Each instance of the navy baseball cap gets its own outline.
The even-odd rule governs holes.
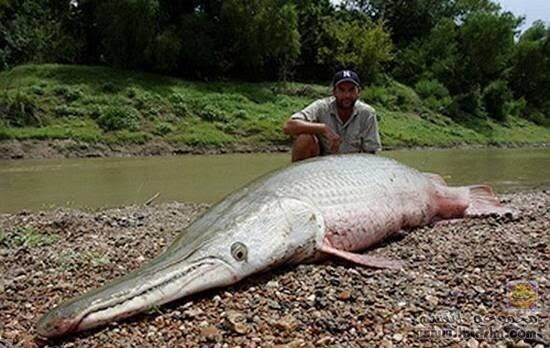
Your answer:
[[[334,88],[335,87],[341,83],[346,82],[350,82],[354,84],[359,87],[361,86],[361,82],[359,77],[357,73],[351,70],[341,70],[334,75],[332,84]]]

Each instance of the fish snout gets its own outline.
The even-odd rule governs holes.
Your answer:
[[[64,316],[62,312],[57,309],[53,310],[49,312],[40,319],[36,326],[36,331],[39,336],[46,338],[51,338],[61,336],[74,330],[78,325],[78,320],[73,317],[68,317]]]

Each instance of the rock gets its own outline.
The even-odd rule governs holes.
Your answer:
[[[338,296],[338,300],[339,299],[343,301],[346,301],[350,299],[352,295],[351,291],[347,290],[343,290],[345,291],[340,292]]]
[[[214,326],[210,325],[210,326],[203,327],[200,331],[200,335],[204,338],[209,341],[215,341],[219,338],[220,334],[219,330]]]
[[[286,316],[274,322],[274,326],[279,329],[282,330],[289,332],[293,330],[297,327],[298,324],[296,320],[293,316],[289,315]]]
[[[187,317],[194,318],[199,316],[203,314],[204,312],[200,308],[194,309],[191,308],[183,312],[183,314],[187,316]]]
[[[397,342],[401,342],[403,339],[403,335],[399,333],[397,333],[393,335],[392,339]]]
[[[270,308],[275,309],[281,309],[281,307],[279,303],[277,301],[273,300],[269,300],[268,303]]]
[[[234,311],[227,311],[225,318],[225,325],[231,330],[239,334],[245,334],[249,332],[250,328],[246,323],[246,318],[244,314],[240,312]]]
[[[468,219],[456,224],[422,228],[409,232],[402,238],[379,246],[377,250],[381,255],[411,261],[411,268],[397,273],[345,265],[335,260],[317,264],[304,264],[255,275],[222,290],[214,290],[172,303],[153,315],[145,315],[72,336],[61,345],[79,347],[128,346],[259,347],[279,345],[283,347],[360,347],[369,346],[404,347],[443,346],[460,347],[475,346],[474,340],[445,337],[437,334],[437,330],[464,325],[476,330],[472,317],[499,318],[508,292],[506,285],[510,279],[521,279],[527,274],[536,275],[541,288],[548,282],[545,259],[548,246],[546,233],[550,219],[550,194],[535,191],[506,195],[511,205],[521,211],[522,219],[503,221],[493,218]],[[82,293],[135,269],[162,251],[177,235],[176,230],[186,226],[208,206],[177,203],[160,203],[149,207],[137,206],[86,212],[62,208],[55,211],[29,212],[24,217],[17,214],[0,214],[0,229],[10,238],[16,226],[33,226],[42,233],[57,233],[61,237],[56,243],[37,248],[9,248],[0,242],[0,284],[4,282],[4,292],[0,291],[0,343],[32,346],[35,341],[33,328],[40,316],[65,298]],[[546,327],[546,317],[534,314],[538,318],[524,327],[509,327],[526,342],[479,340],[478,348],[490,347],[509,348],[515,346],[543,348],[544,337],[528,338],[531,332],[543,333]],[[95,268],[77,256],[90,251],[107,256],[113,262]],[[110,228],[108,222],[116,224],[129,217],[127,228]],[[488,321],[486,327],[505,333],[498,325],[501,321]],[[439,253],[445,260],[445,268],[431,262]],[[349,292],[354,305],[340,298],[344,290]],[[72,255],[73,268],[60,256],[68,254]],[[454,309],[460,311],[460,317],[443,315]],[[141,221],[136,212],[145,216]],[[53,222],[62,220],[59,227]]]
[[[531,346],[531,345],[522,340],[520,340],[512,345],[513,348],[530,348]]]
[[[439,302],[438,298],[431,295],[427,295],[425,298],[428,303],[433,306],[437,306]]]
[[[381,341],[380,346],[380,347],[385,348],[392,348],[394,347],[392,342],[385,339]]]
[[[325,336],[319,339],[315,342],[315,346],[321,346],[326,345],[332,342],[333,338],[330,336]]]
[[[272,280],[270,281],[266,284],[267,289],[268,288],[279,288],[280,286],[279,282],[275,280]]]
[[[467,347],[470,348],[477,348],[479,347],[479,343],[476,339],[472,337],[473,338],[470,338],[467,342]]]
[[[274,348],[298,348],[307,347],[307,346],[306,342],[302,339],[298,339],[289,343],[281,345],[275,345]]]

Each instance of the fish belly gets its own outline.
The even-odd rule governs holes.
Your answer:
[[[326,224],[325,239],[330,245],[338,249],[351,251],[365,249],[385,239],[403,229],[428,224],[437,215],[437,204],[434,194],[435,189],[433,184],[422,177],[410,177],[409,180],[396,180],[399,182],[384,180],[379,180],[377,185],[369,186],[368,190],[357,189],[359,194],[354,196],[352,200],[344,203],[322,209]]]
[[[437,195],[439,185],[422,173],[388,158],[371,155],[341,155],[317,160],[299,167],[296,173],[287,172],[287,179],[294,195],[306,198],[319,209],[325,223],[325,241],[335,248],[350,251],[364,249],[383,240],[402,229],[428,224],[438,214]]]

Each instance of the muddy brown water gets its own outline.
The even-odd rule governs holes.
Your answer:
[[[161,193],[154,202],[168,202],[175,201],[212,203],[257,177],[290,163],[288,154],[228,154],[222,155],[180,156],[125,158],[25,160],[0,161],[0,213],[30,210],[51,209],[62,206],[83,209],[93,209],[143,203],[156,194]],[[382,152],[381,155],[393,158],[416,169],[441,174],[450,185],[485,184],[492,185],[498,193],[511,192],[533,189],[550,189],[550,148],[528,148],[500,149],[481,149],[402,150]]]

